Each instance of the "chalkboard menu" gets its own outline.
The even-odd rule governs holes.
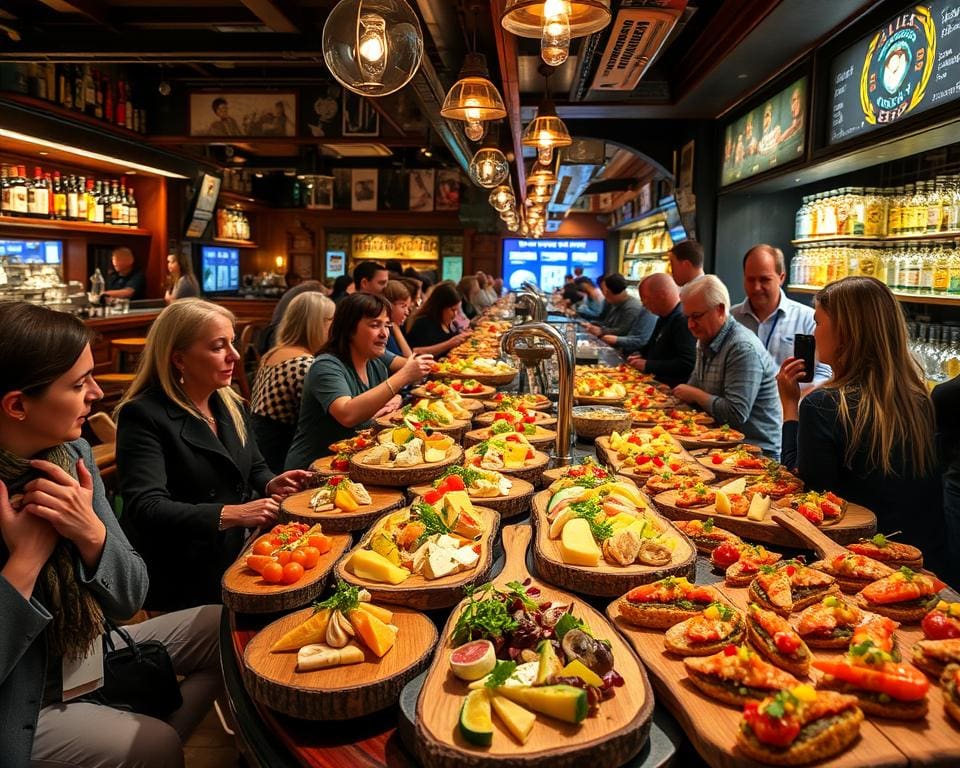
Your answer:
[[[753,110],[725,126],[724,155],[721,183],[727,185],[803,157],[804,149],[807,100],[807,81],[805,77],[798,80]]]
[[[960,97],[960,0],[933,0],[928,3],[912,5],[877,28],[868,36],[839,55],[831,64],[831,84],[832,88],[830,144],[839,142],[901,120]]]

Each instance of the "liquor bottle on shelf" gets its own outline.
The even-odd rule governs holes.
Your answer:
[[[34,168],[34,177],[32,178],[25,176],[25,182],[27,198],[27,208],[25,215],[31,218],[40,218],[38,202],[37,185],[37,179],[40,175],[40,167]]]
[[[96,94],[93,75],[89,64],[83,64],[83,71],[84,110],[87,115],[91,116],[95,116],[96,100]]]
[[[933,257],[933,292],[936,294],[946,294],[949,289],[950,279],[949,256],[942,243],[935,249]]]
[[[74,65],[73,70],[73,83],[74,89],[73,108],[80,112],[85,112],[85,93],[82,70],[80,65]]]
[[[125,81],[119,80],[117,86],[117,94],[115,108],[115,123],[117,126],[126,127],[126,106]]]
[[[77,221],[86,221],[88,217],[88,199],[86,195],[86,178],[80,175],[77,182]]]
[[[0,168],[0,215],[9,215],[11,208],[11,188],[8,165],[4,164]]]
[[[99,183],[100,187],[98,201],[98,214],[102,214],[102,219],[100,223],[107,224],[112,224],[112,209],[108,182],[103,181]]]
[[[130,222],[129,205],[125,181],[121,179],[120,186],[119,201],[121,213],[121,221],[124,226],[129,226]]]
[[[133,117],[134,113],[132,87],[130,82],[127,80],[125,88],[126,101],[125,104],[125,121],[124,126],[129,130],[133,131]]]
[[[94,189],[92,198],[94,203],[93,207],[94,215],[93,222],[101,224],[106,223],[106,214],[104,197],[103,192],[103,184],[101,180],[97,180]]]
[[[94,183],[93,179],[87,179],[87,184],[83,191],[83,195],[87,201],[87,219],[91,224],[96,222],[97,218],[97,199],[93,192]]]
[[[94,86],[94,116],[98,119],[104,119],[104,104],[103,81],[102,73],[95,69],[93,70]]]
[[[135,195],[132,185],[128,191],[129,226],[134,228],[139,226],[139,220],[138,207],[135,199]]]
[[[72,174],[68,177],[67,184],[67,219],[71,221],[79,221],[79,193],[76,176]]]
[[[17,173],[11,184],[11,215],[18,216],[26,216],[28,212],[27,187],[26,167],[20,164],[17,168]]]
[[[55,171],[53,181],[54,214],[54,218],[61,220],[66,219],[66,194],[61,175],[59,171]]]

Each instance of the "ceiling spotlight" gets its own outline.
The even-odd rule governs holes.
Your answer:
[[[328,16],[323,28],[322,45],[324,60],[333,77],[350,91],[369,97],[377,97],[394,93],[410,81],[420,66],[423,52],[423,39],[417,15],[404,0],[341,0]]]

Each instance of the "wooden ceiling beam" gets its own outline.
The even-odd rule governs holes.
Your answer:
[[[281,0],[241,0],[244,6],[249,10],[268,27],[277,33],[286,34],[300,34],[304,31],[295,19],[299,13],[294,9],[290,8]]]
[[[111,27],[106,6],[98,0],[38,0],[44,5],[60,13],[80,14],[100,25],[107,27]]]
[[[502,83],[502,95],[507,113],[507,119],[516,159],[515,170],[518,187],[518,194],[522,195],[526,187],[525,170],[523,161],[522,126],[520,111],[520,89],[517,45],[516,38],[502,27],[500,19],[505,6],[505,0],[491,0],[490,7],[494,39],[496,43],[499,67]]]

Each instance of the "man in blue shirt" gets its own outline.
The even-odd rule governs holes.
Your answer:
[[[757,244],[746,253],[743,263],[745,300],[731,308],[731,314],[736,320],[756,334],[767,351],[772,357],[778,369],[786,359],[794,356],[794,339],[796,334],[813,334],[815,329],[814,312],[811,307],[788,298],[782,289],[785,278],[785,262],[783,252],[778,248],[765,244]],[[832,375],[831,369],[825,364],[817,363],[813,383],[802,385],[802,389],[810,389],[829,379]]]
[[[738,323],[730,315],[729,293],[720,279],[713,275],[706,275],[684,287],[681,292],[682,307],[691,333],[697,340],[697,355],[694,370],[687,384],[681,384],[673,389],[673,394],[684,402],[697,405],[712,416],[718,424],[727,424],[745,434],[747,442],[758,445],[768,457],[778,458],[780,451],[782,412],[776,379],[777,369],[757,336]]]

